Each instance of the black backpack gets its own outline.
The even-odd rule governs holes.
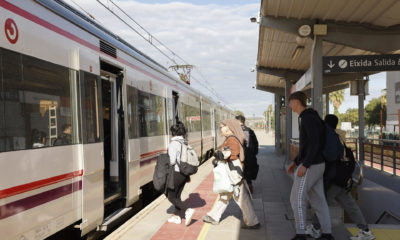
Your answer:
[[[322,153],[326,162],[335,162],[339,159],[343,158],[344,147],[340,140],[339,136],[338,135],[333,128],[332,128],[323,122],[323,123],[325,130],[325,141]]]
[[[246,155],[257,155],[258,153],[259,144],[256,136],[253,130],[246,126],[242,126],[242,129],[245,135],[246,145],[245,143],[244,150]]]
[[[353,181],[352,176],[355,169],[356,164],[354,155],[351,149],[344,145],[344,146],[346,153],[345,157],[341,158],[340,160],[336,162],[336,173],[334,178],[333,181],[334,184],[344,188],[351,188]]]
[[[154,188],[158,191],[163,192],[166,188],[167,180],[169,172],[169,167],[170,161],[169,156],[167,153],[163,153],[158,156],[153,176],[153,182]]]
[[[246,126],[242,125],[242,129],[245,135],[245,143],[243,147],[244,152],[245,156],[244,167],[244,176],[246,180],[255,180],[257,177],[259,169],[259,166],[257,162],[257,158],[256,156],[258,153],[259,144],[256,136],[253,130],[250,128]]]

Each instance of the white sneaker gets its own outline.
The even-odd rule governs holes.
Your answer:
[[[188,226],[191,222],[193,215],[195,211],[194,209],[190,208],[188,208],[185,212],[185,225]]]
[[[169,223],[181,224],[181,219],[180,217],[176,215],[172,215],[168,220]]]
[[[314,224],[308,224],[306,227],[305,234],[306,234],[314,238],[318,238],[322,236],[320,229],[316,229],[313,225]]]
[[[375,237],[370,230],[368,231],[364,231],[360,229],[360,230],[357,235],[358,236],[353,236],[349,238],[352,240],[371,240],[375,239]]]

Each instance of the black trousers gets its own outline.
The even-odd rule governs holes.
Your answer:
[[[167,189],[167,197],[170,202],[174,205],[176,211],[186,210],[186,206],[185,205],[181,200],[181,194],[186,183],[188,179],[188,177],[179,172],[174,171],[174,189]]]

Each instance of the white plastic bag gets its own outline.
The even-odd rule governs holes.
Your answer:
[[[241,163],[239,159],[238,159],[231,161],[231,162],[233,166],[233,169],[230,169],[229,164],[230,163],[226,163],[226,169],[228,173],[228,175],[232,185],[236,185],[240,183],[242,181],[243,177],[243,169],[241,165]]]
[[[218,161],[217,166],[213,168],[214,178],[213,191],[216,193],[224,193],[233,192],[233,186],[230,179],[228,174],[227,169],[226,163],[222,161]]]

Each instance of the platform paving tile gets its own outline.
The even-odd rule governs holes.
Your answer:
[[[120,240],[145,239],[172,239],[196,239],[203,225],[204,225],[200,218],[212,207],[218,195],[212,192],[213,177],[212,172],[212,165],[208,163],[201,165],[198,172],[185,187],[182,193],[182,199],[186,199],[185,202],[189,207],[193,207],[196,210],[191,223],[188,227],[185,226],[183,218],[182,224],[178,225],[166,222],[173,210],[170,202],[162,195],[155,201],[133,217],[106,238],[106,240],[122,239]]]
[[[166,221],[170,215],[166,211],[173,208],[166,198],[151,212],[140,221],[133,224],[125,226],[125,232],[115,236],[124,236],[119,238],[108,238],[111,239],[145,239],[160,240],[169,239],[188,240],[195,239],[218,240],[243,239],[256,240],[260,239],[273,240],[286,240],[290,239],[294,236],[295,232],[293,216],[289,200],[292,181],[288,176],[283,168],[284,156],[275,154],[273,145],[274,143],[273,135],[269,135],[259,131],[256,132],[260,145],[258,160],[260,167],[258,178],[253,183],[254,189],[253,200],[253,205],[257,216],[261,224],[261,228],[256,230],[249,230],[241,229],[240,226],[243,222],[242,214],[239,208],[233,200],[229,204],[218,225],[204,224],[201,217],[206,214],[214,204],[217,196],[212,190],[213,179],[212,172],[212,165],[209,163],[204,164],[196,175],[192,177],[192,181],[185,188],[182,195],[189,207],[194,207],[196,210],[192,224],[187,227],[183,223],[179,225],[168,223]],[[197,238],[201,232],[203,238]]]
[[[223,216],[219,225],[211,225],[206,240],[221,239],[249,239],[254,240],[259,239],[282,240],[290,239],[295,233],[293,221],[286,218],[284,214],[288,213],[289,196],[286,196],[290,190],[291,186],[291,182],[282,167],[283,157],[275,154],[272,146],[267,146],[268,142],[267,135],[256,131],[261,146],[258,156],[258,161],[260,168],[258,177],[253,183],[254,188],[253,201],[253,205],[260,222],[262,228],[255,230],[246,230],[240,228],[240,224],[243,224],[242,214],[238,206],[232,200]]]
[[[285,214],[281,213],[277,214],[270,214],[266,213],[265,216],[265,218],[268,223],[273,222],[285,222],[289,219],[286,218]]]
[[[196,239],[202,228],[204,224],[202,221],[202,217],[206,212],[210,210],[214,203],[217,196],[216,194],[209,190],[207,191],[199,191],[199,189],[212,189],[213,179],[212,173],[210,173],[205,180],[203,180],[199,186],[195,189],[193,193],[190,193],[188,197],[185,201],[186,206],[194,208],[196,210],[192,218],[192,222],[187,228],[183,223],[178,225],[171,223],[166,223],[150,238],[153,240],[164,239],[165,237],[169,239]],[[208,201],[204,200],[207,199]]]
[[[286,207],[284,206],[274,206],[270,207],[272,206],[269,207],[264,205],[264,207],[265,211],[269,214],[284,213],[285,213],[286,209]]]

